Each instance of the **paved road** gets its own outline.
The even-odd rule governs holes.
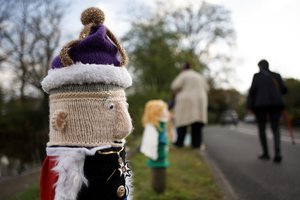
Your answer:
[[[255,126],[241,124],[236,127],[228,127],[214,126],[206,127],[204,131],[205,132],[204,139],[206,146],[206,153],[208,156],[220,170],[233,188],[239,198],[243,200],[300,200],[300,135],[296,134],[298,138],[296,140],[298,144],[292,146],[285,130],[283,131],[282,146],[283,162],[280,164],[275,164],[271,161],[262,161],[256,158],[260,153],[260,148]],[[270,137],[268,141],[270,151],[272,156],[273,150],[273,142]]]

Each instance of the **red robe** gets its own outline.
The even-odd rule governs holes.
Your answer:
[[[58,178],[58,174],[53,171],[53,167],[55,167],[56,163],[56,157],[54,156],[47,156],[44,161],[42,166],[40,182],[40,199],[43,200],[54,200],[55,192],[55,183],[57,182]]]

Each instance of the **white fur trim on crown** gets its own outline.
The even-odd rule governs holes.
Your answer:
[[[112,65],[90,64],[84,64],[79,62],[70,66],[56,69],[50,69],[47,76],[43,80],[41,83],[43,90],[48,93],[50,89],[58,88],[64,85],[77,84],[86,84],[97,83],[110,84],[118,86],[125,88],[132,86],[132,79],[129,73],[125,67],[119,67]]]

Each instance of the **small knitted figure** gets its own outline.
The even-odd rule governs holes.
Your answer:
[[[165,189],[166,179],[166,169],[169,165],[168,156],[168,145],[169,143],[167,135],[167,124],[169,115],[167,105],[164,101],[160,100],[151,100],[146,104],[142,120],[144,129],[141,147],[140,151],[148,157],[147,166],[152,169],[152,186],[154,190],[158,193],[163,193]]]
[[[41,175],[40,200],[120,200],[128,199],[129,190],[127,177],[131,175],[126,161],[124,145],[126,136],[132,131],[132,126],[124,89],[132,85],[132,80],[125,66],[127,62],[127,55],[113,34],[103,25],[104,19],[104,14],[99,8],[88,8],[81,14],[81,20],[84,26],[79,38],[66,44],[62,49],[59,56],[53,59],[51,68],[41,84],[45,92],[49,94],[50,122],[49,142],[47,144],[47,156],[43,164]]]

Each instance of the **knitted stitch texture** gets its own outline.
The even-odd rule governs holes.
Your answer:
[[[69,54],[74,62],[81,62],[85,64],[87,63],[102,64],[112,64],[116,66],[120,66],[120,62],[117,58],[118,49],[116,47],[110,40],[107,36],[107,28],[103,25],[99,25],[92,28],[90,35],[80,42],[74,47],[69,50]],[[52,67],[53,69],[62,67],[61,59],[58,55],[52,62]]]
[[[88,8],[82,13],[81,20],[84,26],[78,39],[73,40],[64,45],[59,54],[53,61],[47,75],[41,83],[44,91],[49,94],[50,120],[50,124],[49,141],[46,146],[76,146],[85,147],[108,146],[124,146],[125,138],[131,131],[132,127],[131,119],[128,112],[124,89],[130,87],[132,83],[132,78],[125,67],[128,60],[127,54],[113,33],[103,24],[105,17],[103,11],[97,8]]]
[[[118,90],[116,91],[81,92],[67,92],[50,94],[50,129],[48,146],[58,145],[59,146],[81,146],[90,147],[106,145],[119,146],[123,146],[125,141],[125,137],[131,132],[132,128],[131,118],[128,112],[125,93],[124,90]]]

